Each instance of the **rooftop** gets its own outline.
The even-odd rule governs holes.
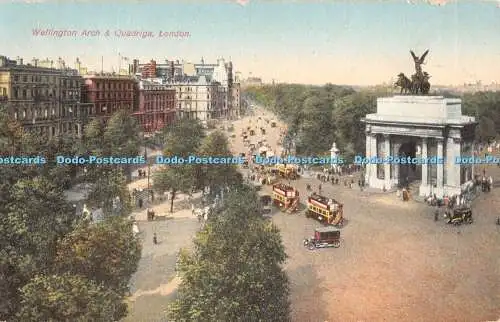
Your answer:
[[[335,200],[334,199],[323,196],[313,193],[310,197],[311,199],[316,201],[322,204],[327,205],[332,203],[334,204],[338,204],[340,203]]]
[[[293,191],[296,189],[291,186],[284,184],[277,184],[272,187],[285,191]]]

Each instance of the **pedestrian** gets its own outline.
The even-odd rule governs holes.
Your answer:
[[[140,207],[142,210],[143,204],[143,199],[141,198],[140,197],[138,201],[139,205],[139,209]]]
[[[194,216],[195,214],[195,208],[194,204],[191,204],[192,215]]]
[[[319,183],[318,190],[319,195],[321,195],[322,187],[321,183],[320,185]]]
[[[439,208],[436,207],[434,215],[434,221],[437,222],[439,218]]]
[[[153,235],[153,244],[156,245],[158,244],[157,235],[155,232]]]

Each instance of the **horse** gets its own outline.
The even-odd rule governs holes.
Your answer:
[[[430,77],[428,73],[424,72],[422,75],[413,74],[411,78],[411,93],[414,94],[428,94],[430,89],[430,85],[429,81]]]
[[[398,76],[398,79],[396,83],[395,82],[395,87],[400,87],[401,89],[400,94],[407,93],[412,91],[412,81],[407,77],[406,77],[404,73],[400,73]]]

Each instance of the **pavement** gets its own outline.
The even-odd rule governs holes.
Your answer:
[[[175,293],[180,281],[175,272],[175,268],[178,251],[184,247],[190,247],[194,236],[200,227],[200,223],[194,218],[173,218],[168,220],[148,222],[138,222],[143,250],[138,270],[131,279],[131,295],[128,299],[129,307],[129,315],[122,321],[127,322],[155,322],[165,321],[165,311],[169,302],[175,298]],[[157,233],[158,245],[153,244],[153,233]]]

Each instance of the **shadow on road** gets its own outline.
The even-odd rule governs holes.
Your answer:
[[[287,272],[292,283],[291,286],[292,321],[328,321],[328,314],[326,308],[329,304],[323,300],[323,295],[327,289],[322,286],[324,280],[319,278],[314,269],[310,264]]]

